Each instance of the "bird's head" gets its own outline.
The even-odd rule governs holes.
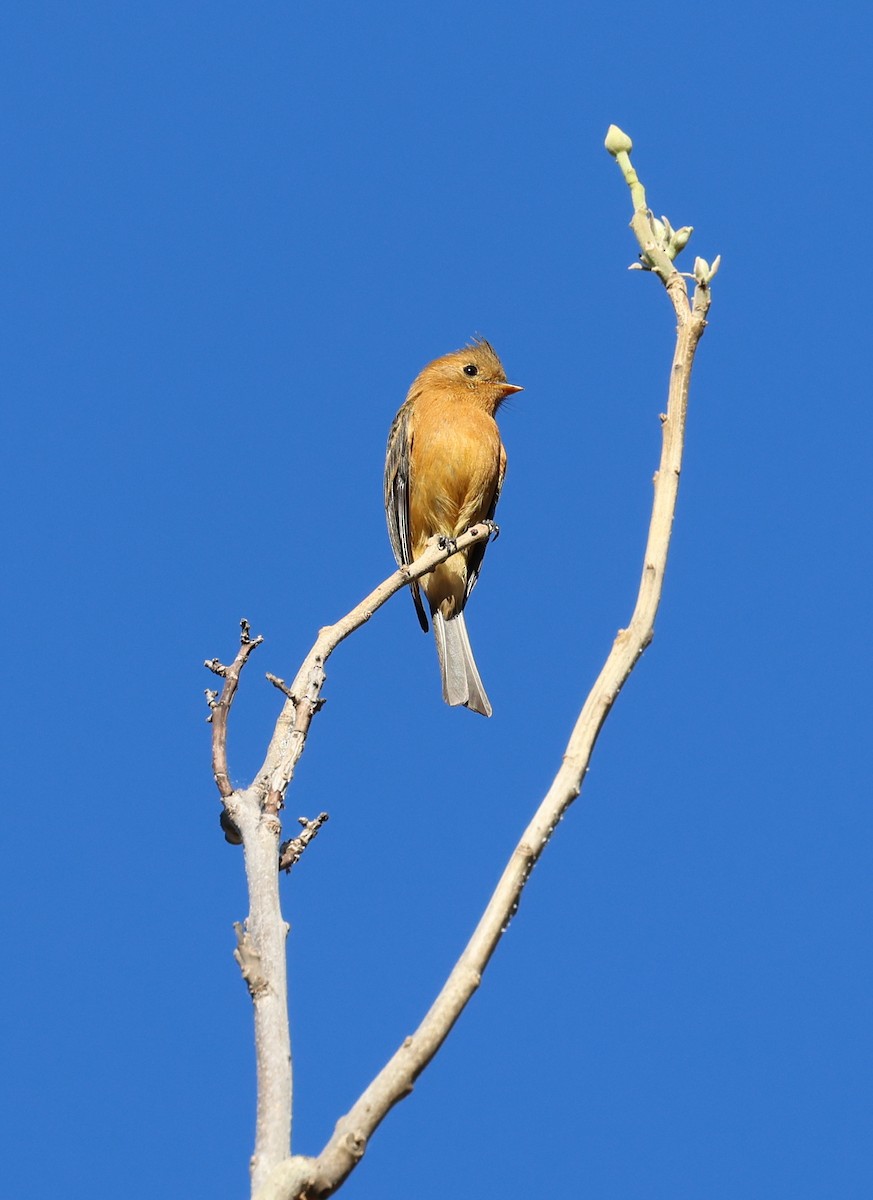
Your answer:
[[[477,338],[468,346],[437,359],[424,368],[410,391],[410,395],[417,391],[432,388],[451,393],[461,399],[474,402],[493,414],[506,397],[523,390],[521,386],[508,383],[505,372],[498,356],[490,344],[484,338]]]

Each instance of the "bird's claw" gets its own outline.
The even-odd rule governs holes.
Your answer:
[[[453,555],[457,550],[457,541],[455,538],[446,536],[440,536],[438,545],[441,550],[449,550]]]
[[[496,541],[500,534],[500,528],[498,524],[491,519],[487,519],[484,523],[488,529],[491,540]]]

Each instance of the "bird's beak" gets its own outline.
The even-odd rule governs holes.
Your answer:
[[[512,394],[520,392],[524,390],[522,386],[504,383],[500,385],[501,387],[502,397],[506,397]]]

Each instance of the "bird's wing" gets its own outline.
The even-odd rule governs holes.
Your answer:
[[[467,561],[467,579],[464,599],[465,603],[476,583],[488,543],[488,538],[475,544],[470,548]],[[493,520],[505,476],[507,461],[505,449],[501,442],[500,449],[498,475],[494,492],[485,519]]]
[[[396,561],[400,565],[410,564],[413,557],[409,518],[409,491],[413,420],[410,406],[404,403],[395,418],[389,434],[386,458],[384,484],[384,497],[389,536]],[[419,621],[423,630],[427,633],[428,623],[422,604],[418,582],[412,582],[410,586]]]

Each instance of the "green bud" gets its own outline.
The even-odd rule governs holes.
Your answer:
[[[632,150],[633,146],[631,138],[615,125],[611,124],[608,129],[605,141],[605,147],[610,154],[615,158],[620,152],[628,153]]]
[[[718,271],[720,264],[720,255],[718,255],[711,265],[705,260],[699,257],[695,259],[693,275],[696,281],[703,286],[708,286]]]

